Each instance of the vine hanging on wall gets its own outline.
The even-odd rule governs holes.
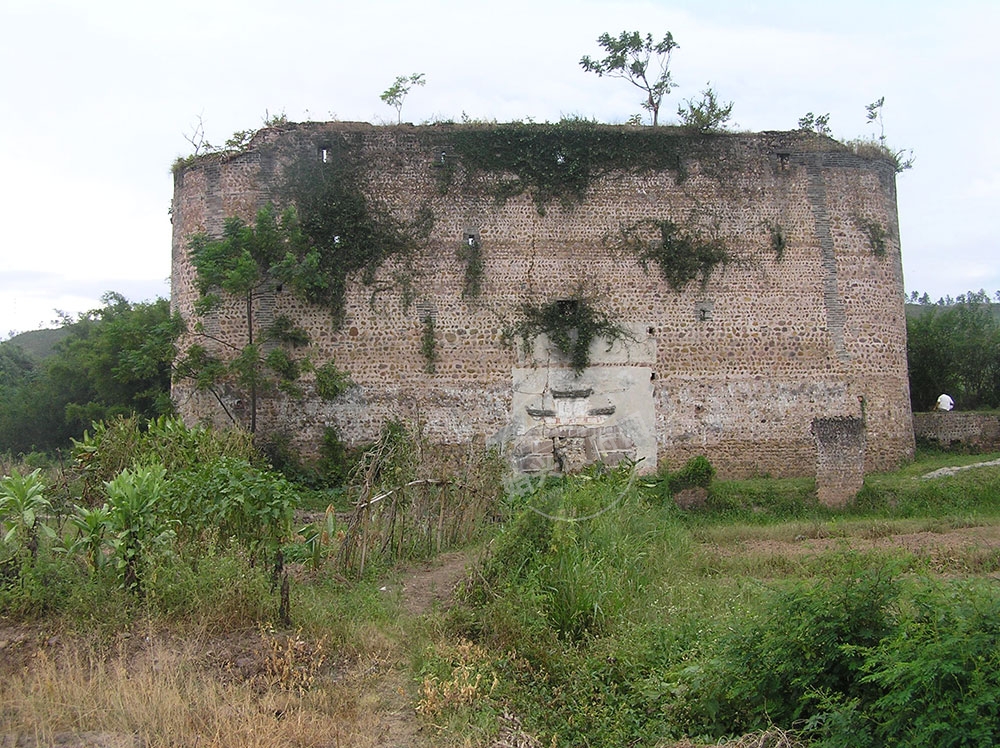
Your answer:
[[[674,291],[681,291],[692,280],[699,278],[703,286],[717,265],[731,262],[734,258],[719,238],[704,238],[700,234],[687,232],[670,220],[645,219],[621,229],[618,236],[606,240],[612,247],[634,254],[643,268],[648,270],[649,263],[655,263],[663,277]]]
[[[775,253],[776,260],[780,262],[784,257],[787,246],[787,238],[781,225],[776,222],[770,222],[766,224],[769,232],[771,247]]]
[[[350,275],[357,274],[366,286],[374,286],[377,271],[390,258],[396,259],[403,269],[394,275],[395,284],[400,286],[404,300],[412,298],[416,271],[412,263],[414,253],[429,237],[434,221],[433,213],[426,206],[417,210],[412,221],[398,219],[389,208],[366,194],[366,165],[360,154],[360,146],[346,140],[324,145],[308,158],[300,155],[286,169],[283,197],[296,206],[297,228],[303,240],[295,244],[295,265],[302,269],[303,276],[299,281],[308,302],[328,307],[338,325],[343,322],[344,304]]]
[[[459,250],[459,258],[465,266],[462,296],[467,299],[475,299],[480,296],[482,288],[482,281],[485,265],[482,250],[482,245],[479,236],[473,232],[467,232]]]
[[[425,312],[422,316],[421,323],[421,353],[425,360],[424,371],[433,375],[436,371],[437,354],[436,341],[436,325],[433,313],[429,312]]]
[[[579,292],[569,298],[557,299],[538,306],[529,303],[522,306],[523,319],[506,333],[509,338],[520,338],[525,351],[529,351],[535,339],[544,333],[560,352],[567,357],[575,374],[579,374],[590,365],[590,347],[596,339],[602,337],[608,341],[609,348],[615,341],[632,337],[627,329],[609,318],[606,314],[598,310]]]

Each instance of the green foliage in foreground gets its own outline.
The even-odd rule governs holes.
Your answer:
[[[798,561],[752,563],[734,557],[732,541],[717,550],[697,539],[781,532],[790,516],[812,523],[816,538],[862,526],[868,539],[910,516],[955,524],[997,516],[1000,506],[1000,469],[982,468],[928,481],[904,473],[871,480],[860,505],[840,514],[823,509],[793,486],[778,500],[767,494],[782,482],[764,481],[711,485],[705,509],[682,513],[668,501],[670,476],[630,482],[624,473],[560,481],[514,502],[513,512],[451,618],[456,644],[424,651],[418,664],[424,710],[439,719],[460,712],[465,726],[484,722],[475,715],[511,708],[546,745],[656,745],[665,740],[693,737],[711,742],[775,725],[813,746],[994,745],[1000,738],[1000,623],[1000,593],[989,579],[967,576],[976,570],[970,559],[963,576],[932,577],[928,561],[907,552],[818,550]],[[459,705],[447,701],[471,675],[491,685]],[[980,556],[982,574],[996,568],[995,562]]]
[[[160,419],[142,427],[136,418],[97,424],[94,434],[75,445],[76,470],[81,477],[71,483],[82,492],[75,497],[61,496],[58,512],[49,498],[53,491],[37,470],[23,477],[16,469],[0,480],[0,522],[4,529],[0,546],[0,614],[17,617],[71,611],[102,618],[109,613],[103,606],[120,604],[119,592],[141,609],[168,612],[185,598],[184,588],[214,574],[201,562],[228,559],[254,579],[265,569],[274,585],[282,571],[282,545],[292,539],[292,512],[299,502],[299,490],[283,478],[252,463],[253,452],[245,438],[188,428],[174,419]],[[84,613],[73,590],[83,587],[92,591],[90,609]],[[263,598],[250,607],[264,608]],[[191,571],[178,572],[178,563]]]
[[[147,616],[240,626],[277,622],[281,625],[331,625],[331,610],[347,617],[356,596],[395,564],[426,557],[481,536],[495,512],[501,491],[498,460],[492,452],[468,455],[454,479],[415,479],[419,458],[414,436],[400,423],[390,424],[383,440],[364,452],[360,465],[362,486],[354,485],[350,495],[354,510],[346,523],[332,503],[347,496],[312,491],[272,471],[261,462],[246,434],[187,427],[177,419],[163,418],[147,423],[133,417],[99,424],[75,446],[72,467],[23,472],[0,461],[0,510],[0,618],[16,621],[58,617],[73,626],[96,621],[112,630]],[[343,573],[351,569],[345,547],[361,554],[365,571],[347,590]],[[305,585],[291,578],[294,568],[309,574]]]
[[[219,432],[199,426],[188,428],[179,418],[163,417],[147,422],[135,417],[120,418],[93,424],[92,431],[85,431],[81,440],[73,442],[72,455],[83,482],[82,490],[84,499],[93,503],[95,495],[101,492],[104,486],[124,470],[155,462],[163,465],[171,476],[209,464],[223,457],[229,457],[252,463],[259,462],[250,434],[236,430]]]
[[[486,733],[502,711],[512,711],[543,744],[656,746],[685,736],[710,741],[775,725],[813,746],[988,746],[1000,742],[1000,595],[991,576],[1000,570],[1000,553],[990,548],[959,549],[945,558],[910,550],[850,550],[820,539],[876,540],[915,522],[925,529],[1000,523],[1000,467],[981,467],[926,481],[920,475],[941,465],[937,455],[891,475],[871,476],[855,507],[837,512],[817,506],[809,481],[715,481],[708,461],[696,458],[675,473],[639,478],[625,468],[539,483],[524,482],[505,501],[506,518],[452,611],[418,620],[401,616],[370,574],[352,585],[331,572],[331,540],[340,530],[333,510],[294,536],[289,513],[300,504],[300,488],[243,457],[242,445],[170,422],[130,427],[125,418],[106,427],[80,458],[93,466],[124,464],[87,506],[62,497],[42,473],[12,473],[1,481],[0,616],[14,622],[43,618],[110,631],[148,620],[236,628],[287,617],[274,574],[280,553],[304,562],[292,592],[294,621],[351,654],[352,635],[410,638],[417,642],[418,712],[436,724]],[[415,492],[396,504],[397,515],[364,525],[373,551],[395,537],[405,508],[422,501]],[[372,460],[371,496],[384,478],[392,487],[409,481],[411,464]],[[681,512],[670,497],[693,484],[708,492],[703,508]],[[438,523],[469,504],[468,498],[430,505]],[[769,538],[802,552],[753,550],[751,540]]]

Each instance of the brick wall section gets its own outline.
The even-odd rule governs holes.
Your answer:
[[[812,424],[812,431],[816,440],[817,450],[816,478],[818,499],[821,504],[830,507],[841,507],[852,501],[863,484],[867,441],[865,425],[862,419],[857,417],[816,418]]]
[[[984,452],[1000,450],[1000,415],[993,413],[961,412],[926,412],[913,414],[915,437],[919,439],[934,443],[946,448],[958,448]]]
[[[502,343],[524,302],[543,303],[582,291],[617,322],[646,332],[640,364],[650,366],[657,459],[676,469],[693,455],[706,454],[722,476],[815,475],[817,448],[811,425],[816,418],[863,418],[866,432],[865,470],[888,469],[913,455],[913,439],[907,379],[903,290],[893,166],[860,158],[832,140],[790,132],[716,137],[709,153],[686,161],[687,178],[679,182],[674,172],[608,174],[593,182],[583,203],[567,207],[553,203],[542,216],[526,194],[498,205],[486,189],[495,174],[466,181],[460,167],[447,194],[440,193],[433,166],[449,128],[377,127],[354,123],[296,125],[261,132],[249,152],[232,157],[206,157],[175,175],[172,305],[192,322],[195,293],[186,242],[197,231],[218,232],[226,215],[249,218],[268,199],[277,200],[282,164],[296,155],[314,157],[320,144],[347,137],[361,143],[371,167],[369,191],[404,219],[426,205],[436,216],[432,236],[417,258],[416,303],[406,308],[397,290],[372,295],[359,281],[351,284],[343,327],[335,331],[327,311],[306,305],[288,293],[275,293],[272,313],[289,315],[311,333],[308,355],[317,366],[333,359],[359,386],[333,404],[308,395],[302,402],[277,397],[261,404],[259,416],[263,429],[285,431],[306,453],[315,449],[325,426],[335,426],[350,443],[368,442],[390,417],[418,422],[428,437],[443,444],[463,444],[477,437],[511,445],[522,435],[512,432],[512,372],[523,363],[520,352]],[[643,219],[669,220],[719,236],[736,260],[714,271],[704,286],[695,281],[679,292],[670,288],[654,266],[644,270],[633,257],[609,249],[607,236]],[[458,254],[466,231],[478,231],[485,263],[482,297],[472,302],[462,298],[464,268]],[[227,422],[214,397],[176,381],[173,395],[185,419]],[[421,313],[435,316],[437,364],[433,375],[423,371]],[[219,336],[241,342],[240,311],[234,306],[205,321]],[[859,221],[877,221],[887,230],[888,253],[877,258]],[[769,225],[780,225],[788,243],[781,259],[772,248]],[[223,393],[233,413],[245,406],[235,389]],[[395,269],[390,262],[379,271],[379,281],[389,284]],[[627,355],[598,366],[633,366]],[[566,370],[566,362],[551,360],[536,365]]]

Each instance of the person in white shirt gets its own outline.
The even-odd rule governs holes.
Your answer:
[[[951,411],[954,406],[954,401],[948,394],[941,394],[937,400],[935,408],[939,411]]]

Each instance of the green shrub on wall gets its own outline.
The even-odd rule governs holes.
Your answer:
[[[703,286],[716,266],[733,261],[733,256],[719,238],[705,238],[699,233],[686,231],[669,219],[646,219],[622,228],[618,236],[605,240],[614,248],[634,255],[645,270],[651,263],[655,263],[663,277],[674,291],[681,291],[689,283],[698,277]]]
[[[887,241],[889,234],[881,223],[875,220],[857,217],[856,221],[859,227],[866,237],[868,241],[869,246],[876,257],[885,257],[887,250]]]
[[[522,307],[523,319],[508,333],[508,337],[519,337],[527,350],[538,335],[545,334],[561,353],[568,358],[574,371],[578,375],[589,365],[590,348],[595,339],[602,337],[610,343],[630,336],[626,329],[592,306],[588,299],[578,293],[567,299],[557,299],[542,305],[526,304]]]

